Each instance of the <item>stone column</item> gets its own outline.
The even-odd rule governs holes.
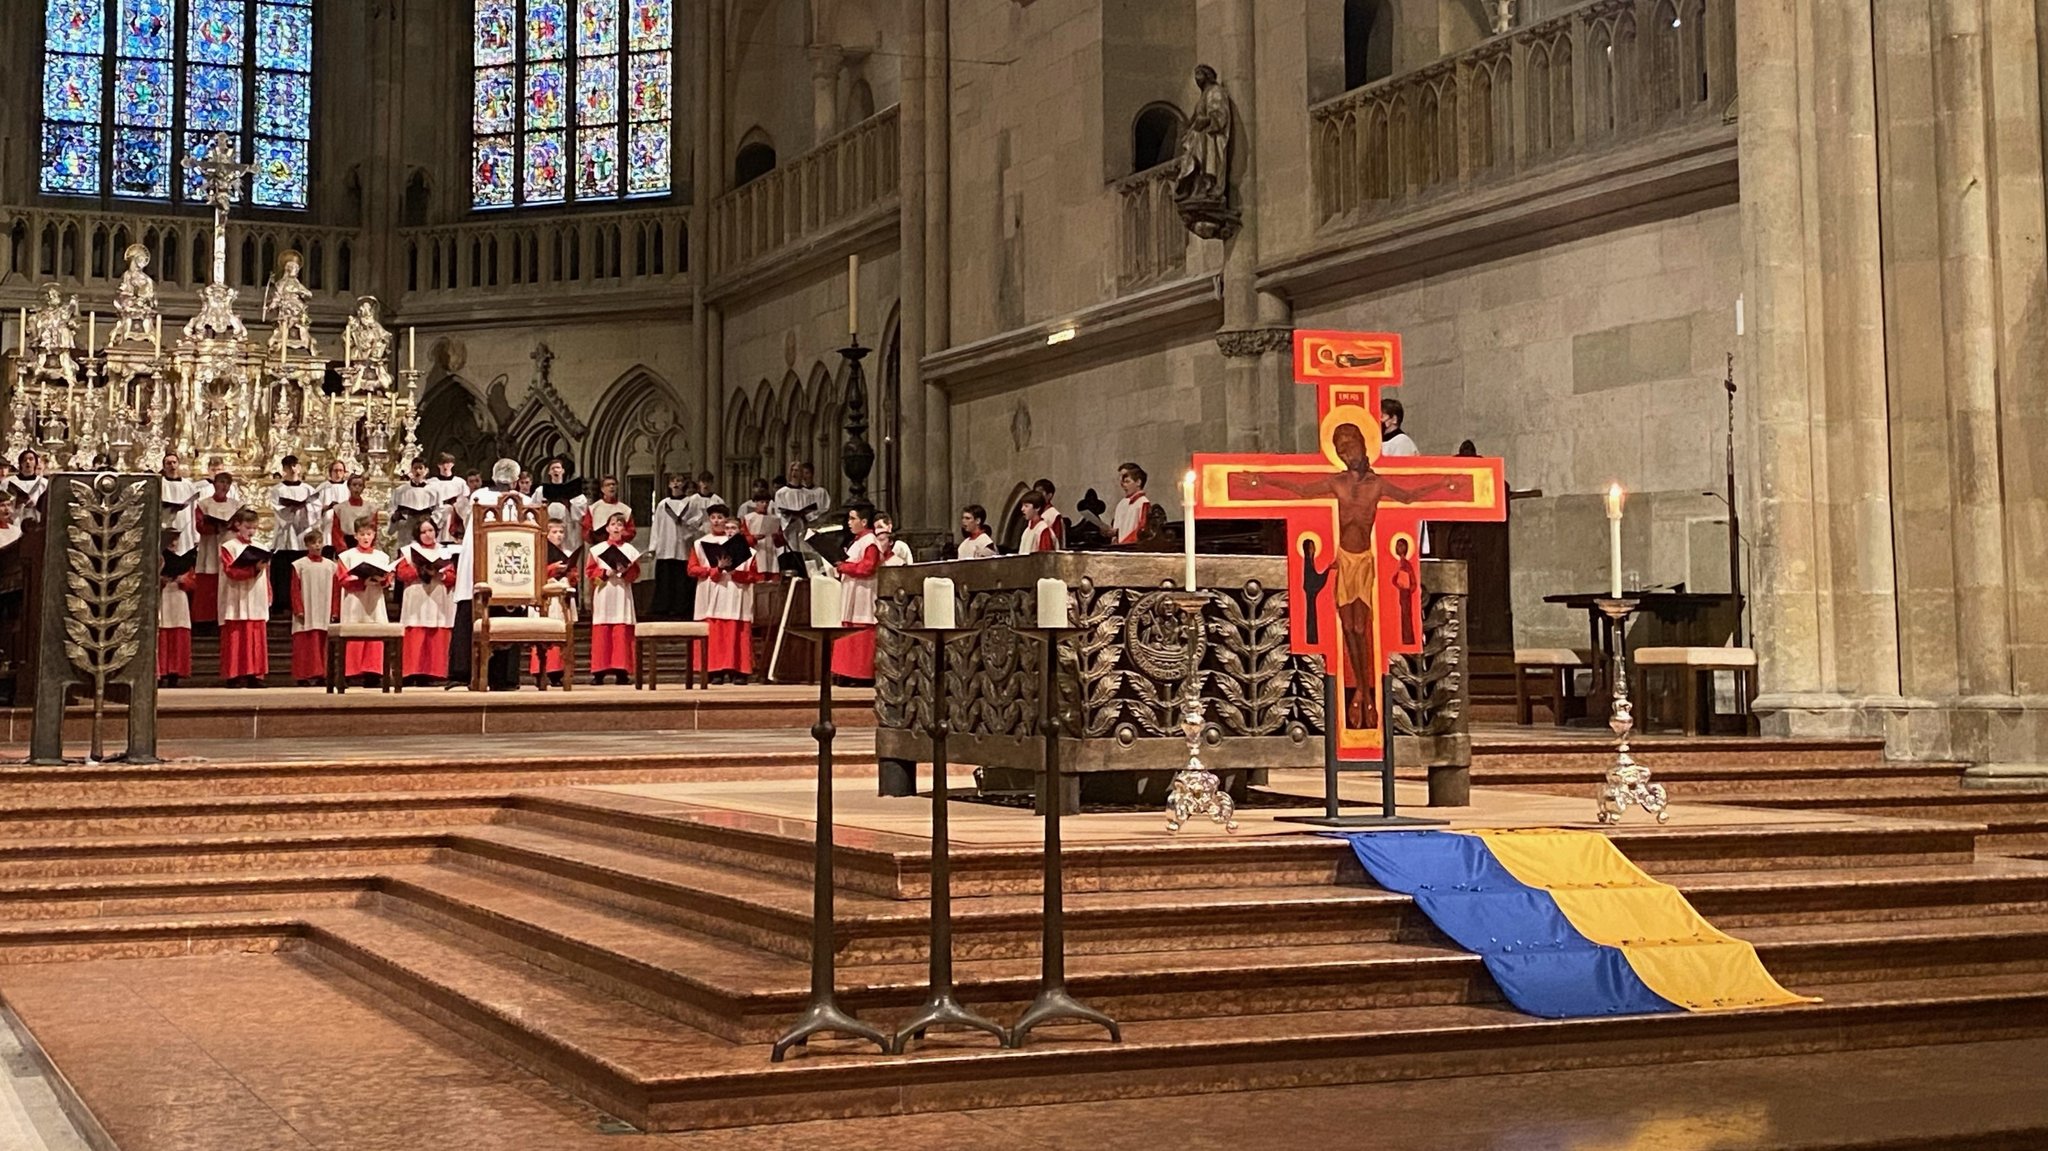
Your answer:
[[[821,143],[839,130],[839,78],[844,56],[839,46],[813,43],[807,50],[810,62],[813,99],[814,143]]]
[[[925,114],[925,350],[934,353],[950,347],[950,17],[948,0],[925,0],[926,101]],[[953,499],[950,463],[950,395],[943,387],[932,383],[923,390],[926,413],[923,500],[927,519],[919,526],[945,528],[950,525]]]
[[[1808,392],[1807,249],[1797,7],[1803,0],[1751,0],[1737,27],[1737,62],[1743,114],[1738,146],[1743,179],[1741,206],[1749,335],[1745,347],[1749,378],[1750,462],[1746,471],[1756,536],[1751,570],[1753,634],[1761,665],[1759,710],[1768,713],[1821,690],[1824,624],[1817,597],[1823,559],[1815,528],[1815,457]],[[1783,730],[1788,719],[1766,715],[1767,724]]]
[[[1957,636],[1963,697],[2009,696],[2012,684],[2003,498],[2000,487],[1998,405],[1998,312],[1988,203],[1990,172],[1986,148],[1985,37],[1983,0],[1934,0],[1937,195],[1942,255],[1942,304],[1948,408],[1953,459]]]
[[[1815,56],[1814,154],[1822,335],[1825,342],[1825,407],[1815,432],[1823,438],[1827,479],[1825,511],[1832,580],[1819,589],[1821,605],[1833,622],[1834,652],[1822,652],[1828,689],[1853,697],[1897,696],[1900,690],[1898,624],[1892,520],[1883,270],[1879,221],[1874,60],[1870,0],[1824,0],[1812,6]]]
[[[1272,449],[1277,397],[1269,393],[1260,365],[1273,355],[1272,338],[1259,332],[1262,301],[1254,283],[1259,259],[1258,236],[1258,172],[1254,116],[1257,88],[1255,19],[1252,0],[1231,0],[1221,7],[1221,21],[1215,47],[1217,71],[1232,95],[1233,152],[1231,182],[1243,221],[1235,235],[1224,241],[1223,320],[1218,342],[1225,355],[1226,447],[1235,453]]]
[[[727,130],[725,101],[727,85],[726,0],[699,0],[707,10],[706,62],[704,86],[707,94],[699,120],[704,132],[698,148],[707,156],[704,164],[709,180],[696,210],[704,216],[703,233],[710,241],[706,249],[716,244],[714,204],[726,190],[731,170],[726,144]],[[724,445],[724,412],[726,393],[723,374],[722,312],[716,303],[706,300],[702,306],[703,318],[706,441],[706,466],[716,474],[722,472]],[[692,265],[707,284],[714,265],[708,250],[692,252]]]
[[[357,275],[357,293],[373,293],[388,302],[401,297],[398,224],[405,176],[403,122],[405,107],[403,75],[404,45],[403,10],[395,5],[369,5],[364,13],[367,48],[367,72],[369,116],[368,147],[361,174],[363,197],[362,231],[368,266]],[[231,259],[238,258],[239,243],[231,244]],[[269,275],[269,269],[259,269],[258,281]]]
[[[899,335],[901,351],[899,379],[901,450],[904,467],[901,516],[917,530],[934,527],[934,514],[927,503],[930,482],[928,408],[921,361],[926,352],[927,265],[926,108],[927,98],[924,0],[902,0],[902,23],[905,30],[899,89]]]
[[[691,362],[696,370],[687,399],[692,413],[691,454],[698,467],[722,473],[715,458],[723,442],[723,428],[710,423],[711,395],[720,390],[710,372],[707,336],[708,306],[705,298],[708,282],[712,171],[716,161],[710,148],[711,130],[709,113],[712,64],[711,9],[718,0],[698,0],[693,15],[693,93],[694,117],[688,240],[689,250],[688,273],[692,291]]]

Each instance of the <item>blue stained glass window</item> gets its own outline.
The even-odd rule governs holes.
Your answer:
[[[210,154],[214,138],[212,133],[188,132],[184,134],[184,155],[203,162]],[[203,183],[197,173],[189,169],[181,169],[181,182],[185,199],[196,202],[203,199]],[[238,136],[229,136],[228,141],[231,155],[238,157],[242,154],[241,141]]]
[[[103,68],[96,58],[52,55],[46,60],[44,78],[44,115],[47,120],[97,123],[101,118],[100,87]]]
[[[226,133],[236,155],[259,168],[246,188],[253,201],[261,206],[302,208],[306,202],[311,120],[312,0],[43,0],[45,45],[40,185],[48,193],[196,200],[200,182],[181,166],[186,157],[203,158],[216,133]],[[484,0],[514,7],[519,0]]]
[[[118,23],[118,53],[123,56],[170,59],[174,56],[175,36],[174,17],[171,0],[120,0]]]
[[[310,8],[262,2],[257,8],[257,62],[263,67],[291,71],[311,71],[312,20]]]
[[[128,126],[167,128],[172,124],[172,89],[170,64],[151,60],[123,60],[119,66],[116,79],[116,122]]]
[[[171,191],[171,134],[168,130],[118,128],[114,137],[112,182],[114,194],[150,198],[168,198]]]
[[[46,9],[45,40],[47,50],[54,53],[100,54],[105,50],[105,0],[49,0]]]
[[[192,60],[218,64],[239,65],[243,60],[243,39],[246,13],[242,0],[195,0],[190,11],[188,30],[188,57]]]
[[[673,0],[474,0],[472,205],[479,209],[664,194],[671,190],[671,132],[673,68]]]
[[[311,114],[310,77],[304,74],[273,72],[259,73],[256,100],[256,129],[260,134],[278,136],[302,136]]]
[[[100,126],[96,124],[72,124],[44,122],[42,139],[41,185],[46,192],[96,194],[101,190]]]
[[[253,178],[252,197],[257,204],[277,207],[304,207],[306,194],[307,141],[292,139],[258,139],[254,161],[256,171]]]

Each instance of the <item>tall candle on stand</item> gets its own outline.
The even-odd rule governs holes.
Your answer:
[[[18,358],[25,359],[27,350],[28,320],[28,311],[25,307],[20,309],[19,344],[19,351]]]
[[[1607,516],[1610,524],[1610,598],[1619,599],[1623,593],[1621,526],[1625,496],[1622,486],[1617,482],[1611,485],[1606,497]]]
[[[1191,591],[1196,588],[1196,495],[1197,473],[1191,469],[1185,474],[1182,484],[1182,493],[1184,512],[1184,547],[1185,569],[1183,590]]]
[[[89,313],[88,320],[88,341],[87,350],[88,356],[93,355],[96,349],[96,323],[97,315],[94,311]]]
[[[848,289],[847,293],[848,321],[848,330],[850,335],[857,334],[859,329],[858,316],[858,290],[859,256],[855,253],[848,256]]]
[[[1041,578],[1036,582],[1037,626],[1042,629],[1065,628],[1069,622],[1069,591],[1063,581],[1053,578]]]
[[[416,327],[408,326],[408,371],[416,371]]]
[[[942,577],[928,577],[923,581],[924,601],[924,625],[927,629],[950,630],[956,627],[955,585],[951,579]]]

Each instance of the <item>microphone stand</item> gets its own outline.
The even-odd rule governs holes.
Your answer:
[[[1726,500],[1728,507],[1728,537],[1731,593],[1737,599],[1737,617],[1735,623],[1735,642],[1737,646],[1746,646],[1744,622],[1749,606],[1742,593],[1741,570],[1741,536],[1736,497],[1735,400],[1737,389],[1733,374],[1734,355],[1731,351],[1727,356],[1727,370],[1723,383],[1727,396],[1726,459]]]

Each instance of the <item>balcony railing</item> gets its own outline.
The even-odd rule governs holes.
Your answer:
[[[33,282],[56,282],[69,291],[111,290],[126,269],[125,253],[130,244],[141,243],[151,254],[150,272],[165,289],[190,289],[211,281],[212,231],[211,218],[37,207],[0,207],[0,275],[15,274]],[[235,219],[228,230],[227,277],[229,284],[251,289],[267,283],[282,253],[291,249],[302,253],[302,282],[317,295],[341,299],[356,291],[356,260],[361,235],[350,229]]]
[[[589,214],[496,217],[455,225],[403,230],[405,291],[409,300],[428,303],[437,298],[474,298],[480,293],[530,293],[567,286],[604,288],[659,284],[685,279],[689,267],[688,208],[668,205],[634,210]]]
[[[894,105],[820,143],[817,147],[776,167],[773,171],[720,197],[713,205],[712,234],[714,249],[713,276],[733,271],[850,219],[895,196],[898,190],[898,110]]]
[[[1414,72],[1375,82],[1310,108],[1318,220],[1327,228],[1355,225],[1443,191],[1503,181],[1541,166],[1642,141],[1678,126],[1722,119],[1735,105],[1734,0],[1599,0],[1492,39]]]
[[[1190,235],[1176,209],[1172,195],[1177,162],[1171,161],[1121,179],[1114,186],[1119,200],[1120,258],[1118,273],[1118,290],[1127,292],[1182,275],[1186,267]]]

